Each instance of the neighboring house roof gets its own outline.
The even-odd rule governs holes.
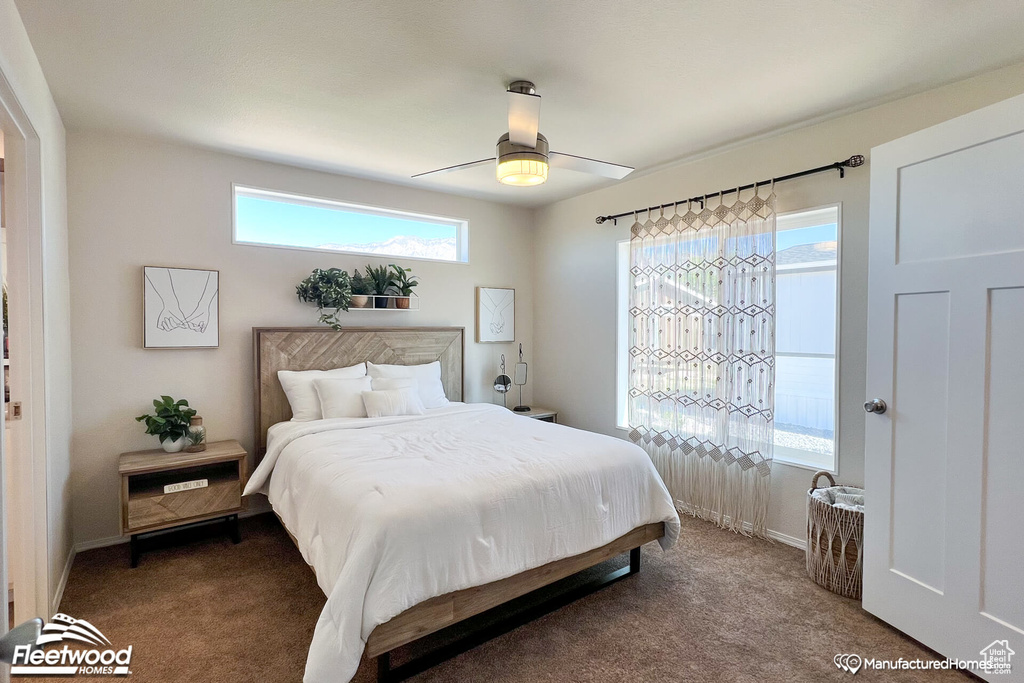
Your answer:
[[[834,240],[807,245],[798,245],[776,252],[776,266],[782,266],[806,265],[824,261],[835,261],[837,257],[837,244]]]

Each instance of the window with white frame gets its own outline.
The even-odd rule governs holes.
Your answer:
[[[234,188],[233,243],[294,249],[374,255],[462,263],[469,263],[468,220],[426,215],[240,186]]]
[[[777,219],[776,249],[776,343],[775,410],[775,460],[816,469],[835,470],[837,385],[838,282],[839,206],[833,206],[780,214]],[[617,242],[617,427],[628,427],[627,403],[629,350],[629,240]]]
[[[827,207],[781,214],[777,218],[776,247],[776,336],[775,413],[775,459],[815,469],[835,470],[838,318],[839,206]]]

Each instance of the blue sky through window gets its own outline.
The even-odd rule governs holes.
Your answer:
[[[818,226],[781,230],[776,233],[776,252],[798,245],[813,244],[820,242],[837,241],[837,227],[835,223]]]
[[[456,226],[438,224],[406,218],[388,217],[324,207],[318,207],[282,201],[238,195],[236,199],[236,239],[243,241],[313,248],[325,245],[363,245],[380,243],[396,237],[413,237],[423,239],[456,239]]]

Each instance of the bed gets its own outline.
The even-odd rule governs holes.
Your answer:
[[[318,622],[306,663],[305,681],[349,681],[363,657],[377,658],[379,680],[401,679],[425,667],[391,669],[389,652],[628,551],[631,563],[610,579],[638,572],[641,544],[658,540],[665,549],[677,539],[679,521],[667,491],[645,453],[626,441],[525,418],[493,405],[463,403],[464,328],[426,328],[254,328],[256,467],[245,491],[265,493],[286,530],[312,568],[328,600]],[[294,423],[277,371],[343,368],[361,362],[412,366],[439,360],[445,393],[452,403],[417,416],[325,419]]]

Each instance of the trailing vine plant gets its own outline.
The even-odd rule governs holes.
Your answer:
[[[328,269],[314,269],[310,275],[296,286],[297,298],[302,302],[315,304],[320,312],[319,322],[328,325],[335,330],[341,330],[341,325],[337,314],[342,311],[348,311],[351,302],[352,290],[350,277],[346,271],[336,268]]]

